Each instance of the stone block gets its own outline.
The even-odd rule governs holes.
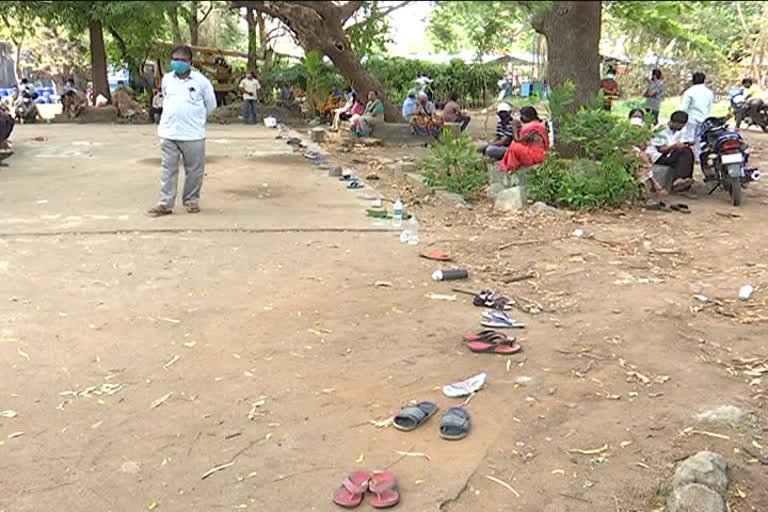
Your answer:
[[[707,451],[702,451],[687,459],[679,465],[674,475],[673,484],[675,488],[684,486],[690,484],[702,484],[721,494],[725,493],[729,484],[727,473],[727,461],[719,454]]]
[[[520,187],[512,187],[503,190],[496,195],[494,205],[494,209],[505,211],[510,211],[522,209],[525,204],[523,197],[522,191]]]
[[[711,489],[703,485],[694,483],[674,489],[670,495],[667,504],[668,512],[726,512],[726,507],[722,496]]]

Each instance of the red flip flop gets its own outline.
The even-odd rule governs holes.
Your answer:
[[[523,348],[517,343],[515,338],[507,338],[504,335],[504,338],[495,338],[491,340],[481,341],[477,341],[466,343],[469,350],[476,353],[491,353],[508,355],[516,353]]]
[[[431,250],[426,253],[420,254],[421,257],[427,259],[439,261],[452,261],[452,257],[448,254],[440,250]]]
[[[470,333],[463,335],[463,340],[468,342],[475,341],[486,341],[493,338],[497,335],[504,335],[494,330],[484,330],[474,334]]]
[[[363,471],[354,471],[347,476],[339,487],[334,492],[332,496],[333,501],[338,505],[347,508],[353,508],[358,506],[362,503],[365,492],[367,491],[371,480],[371,474]]]
[[[368,490],[374,494],[369,503],[373,508],[387,508],[392,507],[399,503],[400,499],[397,482],[395,476],[390,472],[382,471],[384,472],[374,472],[368,484]]]

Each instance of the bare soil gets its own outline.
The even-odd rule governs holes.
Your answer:
[[[662,509],[675,463],[705,448],[725,454],[731,465],[730,509],[738,512],[768,509],[766,469],[744,450],[768,452],[765,422],[766,385],[758,369],[768,358],[768,270],[762,224],[767,199],[764,184],[750,185],[743,208],[733,209],[723,194],[697,187],[691,215],[630,210],[555,216],[496,212],[484,200],[468,211],[415,192],[389,164],[401,156],[420,157],[422,149],[376,148],[331,157],[380,178],[361,191],[349,191],[261,127],[213,126],[208,137],[209,161],[200,214],[149,219],[141,214],[157,195],[157,142],[151,126],[37,126],[18,127],[14,134],[17,152],[0,171],[0,360],[0,411],[15,410],[17,417],[0,417],[0,455],[4,465],[0,511],[81,510],[337,510],[328,497],[348,471],[386,468],[397,475],[406,511],[649,511]],[[481,309],[460,293],[454,302],[429,298],[428,294],[452,295],[455,286],[470,290],[492,288],[542,312],[512,311],[528,328],[515,332],[525,351],[512,357],[468,353],[460,335],[479,329]],[[444,397],[439,388],[480,371],[489,372],[488,385],[471,399],[472,431],[466,439],[450,443],[437,436],[440,414],[411,434],[369,423],[390,418],[408,400],[433,400],[444,410],[463,401]],[[421,246],[401,245],[387,224],[365,218],[362,193],[405,197],[423,225]],[[442,265],[417,257],[428,248],[442,248],[471,273],[468,281],[434,283],[429,276]],[[697,424],[697,413],[729,404],[745,408],[755,419],[742,425]],[[768,147],[765,134],[748,133],[759,164]],[[752,300],[738,302],[737,290],[747,282],[758,286]],[[504,285],[504,277],[531,271],[536,277]]]

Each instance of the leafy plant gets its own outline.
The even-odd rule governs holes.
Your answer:
[[[422,172],[429,186],[443,186],[448,190],[468,197],[480,190],[487,182],[487,176],[483,165],[483,158],[471,140],[465,135],[456,136],[449,130],[444,132],[443,139],[432,148],[431,153],[421,164]]]
[[[532,198],[562,207],[576,208],[614,207],[637,199],[639,191],[634,175],[636,169],[644,163],[631,148],[633,144],[638,144],[651,139],[652,131],[647,127],[631,125],[627,119],[618,119],[602,107],[602,99],[600,95],[574,113],[567,113],[571,93],[570,84],[565,87],[553,90],[550,106],[553,117],[560,127],[559,135],[564,142],[578,146],[581,157],[574,160],[565,160],[552,153],[542,165],[531,171],[528,183],[528,193]]]

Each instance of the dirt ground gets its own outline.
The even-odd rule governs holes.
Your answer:
[[[719,451],[731,465],[730,509],[735,512],[768,510],[767,469],[744,451],[768,452],[765,387],[759,368],[768,360],[768,269],[762,223],[768,198],[763,183],[749,187],[743,208],[733,209],[720,191],[708,197],[700,184],[689,215],[634,210],[556,216],[494,212],[485,201],[466,211],[414,193],[401,178],[370,161],[420,155],[421,149],[380,148],[332,157],[380,178],[361,191],[349,191],[261,127],[211,126],[208,138],[208,167],[199,216],[182,212],[155,220],[142,215],[157,197],[159,148],[152,126],[19,126],[13,134],[17,152],[0,173],[0,362],[0,411],[13,410],[16,417],[0,416],[1,512],[53,510],[187,510],[333,511],[330,494],[351,469],[389,469],[399,477],[403,510],[566,512],[661,510],[676,462],[702,449]],[[428,298],[429,294],[453,295],[453,283],[434,283],[429,275],[442,266],[416,256],[428,247],[448,250],[472,274],[461,289],[492,288],[544,311],[512,313],[528,327],[516,333],[525,351],[511,357],[468,353],[460,335],[479,329],[480,312],[464,294],[451,301]],[[369,423],[387,419],[410,400],[433,400],[443,409],[463,402],[442,396],[441,386],[486,370],[489,384],[471,399],[472,429],[467,439],[449,443],[438,436],[439,415],[411,434]],[[388,200],[402,193],[422,221],[422,245],[401,245],[387,224],[363,216],[372,186]],[[738,405],[753,416],[739,424],[698,424],[696,414],[725,405]],[[748,134],[757,154],[768,155],[768,135]],[[736,301],[737,289],[750,282],[758,287],[750,302]],[[531,271],[533,278],[503,285],[504,276]]]

